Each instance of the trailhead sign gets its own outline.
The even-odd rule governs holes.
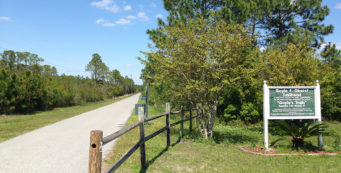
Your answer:
[[[322,121],[321,114],[320,91],[320,86],[318,81],[316,81],[316,86],[267,86],[266,81],[264,81],[263,90],[263,102],[264,134],[264,144],[266,149],[268,149],[268,120],[277,120],[310,119],[315,119],[320,122]],[[319,136],[318,145],[322,147],[322,136]]]
[[[314,89],[312,88],[305,89],[303,88],[270,88],[270,117],[279,116],[314,116],[315,114],[315,110]]]

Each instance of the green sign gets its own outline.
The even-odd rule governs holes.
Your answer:
[[[270,88],[270,117],[273,116],[315,116],[314,90],[314,88]]]

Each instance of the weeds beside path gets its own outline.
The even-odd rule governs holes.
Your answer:
[[[0,115],[0,142],[4,141],[11,138],[25,133],[45,126],[80,114],[86,112],[108,105],[131,96],[132,95],[125,95],[127,96],[122,96],[115,99],[108,99],[103,101],[95,102],[91,102],[79,105],[67,107],[54,108],[53,110],[47,111],[37,112],[32,114],[24,115]]]

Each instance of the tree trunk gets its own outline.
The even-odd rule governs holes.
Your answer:
[[[213,106],[207,106],[209,107],[208,111],[206,111],[205,106],[201,107],[198,106],[198,117],[200,125],[200,132],[203,137],[207,139],[208,138],[212,138],[213,136],[213,129],[215,121],[216,112],[217,110],[217,106],[215,105]]]

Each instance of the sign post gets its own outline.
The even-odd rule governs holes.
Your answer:
[[[264,81],[263,90],[263,107],[264,129],[264,144],[266,149],[268,149],[268,121],[271,120],[299,119],[316,119],[320,122],[322,122],[321,115],[320,92],[320,86],[318,81],[316,81],[316,86],[267,86],[266,81]],[[322,148],[322,137],[320,134],[318,142],[318,146]]]

